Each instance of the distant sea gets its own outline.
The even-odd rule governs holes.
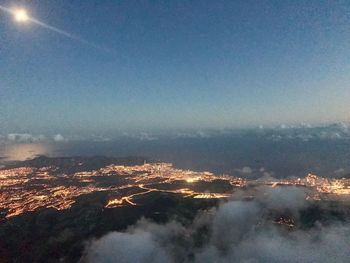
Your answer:
[[[54,156],[142,156],[154,159],[173,163],[175,167],[200,171],[208,171],[218,174],[225,174],[253,178],[263,176],[271,176],[279,178],[294,176],[301,177],[311,173],[327,177],[345,177],[350,173],[350,140],[344,139],[316,139],[305,141],[299,139],[279,140],[273,140],[251,136],[238,137],[230,136],[216,136],[207,138],[181,138],[148,140],[128,139],[107,141],[103,142],[75,141],[56,143],[19,143],[0,145],[0,161],[22,160],[40,155]]]

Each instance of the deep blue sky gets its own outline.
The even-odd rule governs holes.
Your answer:
[[[66,37],[32,23],[18,24],[6,13],[0,12],[0,132],[63,133],[67,132],[88,133],[135,129],[209,128],[238,127],[284,123],[306,122],[317,123],[349,120],[350,100],[350,1],[136,1],[48,0],[41,1],[4,1],[0,1],[1,5],[6,7],[21,6],[26,8],[30,15],[43,22],[66,31],[101,47],[97,48]]]

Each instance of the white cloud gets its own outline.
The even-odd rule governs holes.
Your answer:
[[[8,141],[13,142],[27,143],[32,142],[37,142],[46,140],[46,137],[43,135],[34,135],[26,133],[11,133],[7,135],[7,137]]]
[[[147,262],[162,263],[171,262],[166,253],[161,249],[159,249],[159,244],[154,239],[153,235],[150,233],[140,229],[135,233],[111,233],[98,241],[94,242],[90,252],[87,257],[87,262],[111,263],[116,261],[121,263],[136,262],[141,262],[149,263]]]
[[[251,167],[247,166],[243,167],[240,169],[239,170],[238,168],[234,170],[239,173],[242,176],[248,176],[252,174],[253,173],[253,169]]]
[[[66,140],[61,134],[56,134],[55,136],[54,134],[53,140],[56,142],[62,142]]]
[[[336,262],[350,262],[350,255],[348,248],[350,241],[350,225],[335,221],[323,227],[320,223],[309,229],[288,230],[273,223],[267,212],[272,211],[280,212],[290,209],[293,215],[297,218],[300,211],[309,204],[305,201],[305,193],[300,189],[294,188],[287,191],[283,188],[275,189],[258,188],[255,201],[230,201],[199,215],[190,225],[185,226],[173,221],[164,225],[152,223],[144,219],[124,232],[112,232],[98,240],[91,241],[87,246],[82,260],[91,263],[99,262],[106,263],[118,261],[123,263],[132,262],[192,262],[196,263],[215,262],[223,263],[234,262],[285,262],[289,263],[306,262],[317,262],[321,263]],[[197,241],[200,236],[202,239],[199,246]],[[207,233],[203,233],[203,227],[207,228]]]
[[[7,143],[36,143],[52,141],[59,142],[63,142],[68,140],[62,136],[64,135],[58,134],[57,134],[51,137],[48,137],[44,135],[39,134],[39,135],[27,133],[10,133],[6,135],[8,136],[0,136],[0,142]]]

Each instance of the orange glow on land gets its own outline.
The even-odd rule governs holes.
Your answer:
[[[186,182],[189,183],[193,183],[199,180],[197,179],[199,178],[190,178],[186,179]]]
[[[232,195],[230,194],[213,193],[202,193],[197,195],[196,195],[192,198],[199,199],[221,199],[228,198]]]
[[[35,156],[42,155],[50,155],[53,151],[54,150],[52,146],[52,145],[41,143],[26,143],[22,144],[14,144],[5,146],[3,150],[0,151],[0,154],[6,157],[5,160],[14,161],[22,161],[28,159],[34,158]]]
[[[114,208],[124,206],[124,204],[127,205],[124,203],[129,203],[131,205],[136,205],[136,203],[135,203],[130,200],[132,198],[127,197],[123,197],[119,199],[117,199],[109,200],[106,206],[104,207],[109,208]]]
[[[177,169],[168,163],[154,163],[148,164],[131,166],[109,165],[97,170],[72,173],[61,173],[57,176],[57,167],[51,166],[38,168],[32,167],[23,167],[4,169],[0,170],[0,207],[7,211],[5,217],[8,218],[41,208],[51,208],[62,210],[70,208],[80,195],[98,192],[106,192],[111,198],[105,203],[105,208],[116,208],[126,206],[142,205],[142,202],[138,203],[138,198],[154,192],[179,194],[186,198],[205,199],[229,199],[237,188],[264,186],[281,187],[291,186],[306,187],[310,192],[306,198],[308,200],[320,200],[324,199],[335,200],[348,200],[350,196],[350,179],[336,179],[319,177],[315,175],[309,175],[303,178],[276,179],[272,182],[268,180],[247,180],[225,175],[219,176],[206,172],[199,172]],[[221,193],[218,189],[214,192],[209,189],[196,190],[196,182],[214,183],[218,180],[226,181],[233,188],[229,191],[225,190]],[[120,180],[120,183],[114,183],[104,186],[100,186],[97,178],[108,177]],[[283,219],[275,222],[279,224],[291,225],[292,223]],[[26,157],[18,155],[20,149],[12,149],[12,153],[17,157]],[[192,184],[183,185],[184,180]],[[31,145],[40,148],[36,143]]]

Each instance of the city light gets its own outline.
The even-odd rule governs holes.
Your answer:
[[[350,179],[329,179],[310,174],[303,178],[277,179],[265,181],[257,180],[248,180],[226,175],[217,176],[209,172],[199,172],[177,169],[169,163],[146,163],[148,164],[131,166],[109,165],[98,170],[78,172],[71,174],[54,175],[57,167],[44,167],[40,168],[24,167],[0,170],[0,206],[6,210],[6,217],[9,218],[30,211],[34,211],[40,208],[51,208],[62,210],[70,208],[75,202],[76,198],[82,195],[97,192],[106,192],[110,197],[104,208],[116,208],[126,206],[135,206],[139,205],[135,198],[154,192],[172,193],[181,195],[185,198],[206,199],[226,199],[231,198],[236,189],[247,187],[258,187],[263,186],[272,188],[290,186],[307,188],[310,193],[305,199],[313,200],[350,198]],[[210,187],[218,181],[225,183],[231,187],[231,191],[215,192]],[[113,183],[103,187],[98,184],[98,178],[120,179],[120,183]],[[195,184],[208,184],[208,188],[198,189]],[[275,223],[292,225],[293,224],[282,219]]]

